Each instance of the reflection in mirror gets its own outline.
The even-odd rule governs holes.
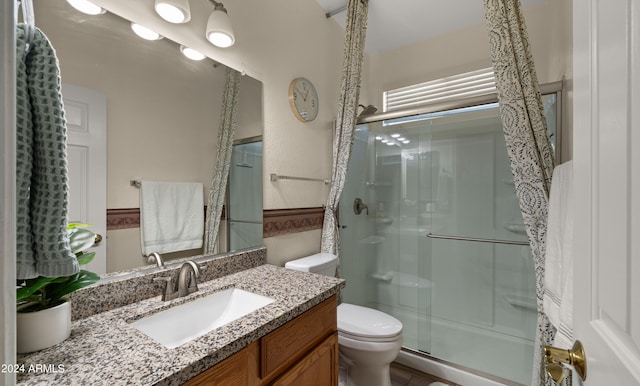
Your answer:
[[[224,66],[209,60],[193,61],[182,55],[178,44],[167,39],[151,41],[141,39],[133,33],[130,22],[108,12],[102,15],[90,16],[78,12],[63,1],[33,0],[38,25],[49,38],[56,50],[60,65],[69,131],[70,207],[70,220],[92,223],[95,232],[108,235],[99,248],[95,264],[87,269],[100,273],[122,271],[144,266],[153,267],[141,253],[139,221],[139,190],[130,184],[130,180],[172,182],[201,182],[204,186],[205,204],[214,168],[225,75]],[[240,98],[235,139],[262,136],[262,86],[260,82],[244,75],[240,83]],[[243,185],[260,194],[259,203],[254,196],[249,206],[256,213],[262,213],[262,165],[256,167],[250,180],[234,183],[235,189],[242,189]],[[202,248],[162,255],[164,261],[202,254]],[[218,252],[227,252],[229,231],[220,233]],[[253,245],[242,244],[242,247],[262,245],[262,226],[258,236],[250,236]],[[92,165],[100,151],[106,152],[106,160]],[[67,100],[67,90],[78,91],[80,95],[69,92],[76,100]],[[233,209],[227,208],[226,218],[234,218]],[[240,212],[237,219],[245,222],[244,213]],[[222,230],[228,224],[223,219]],[[106,193],[106,199],[98,199]],[[98,113],[102,108],[104,116]]]
[[[230,250],[236,250],[245,249],[262,243],[263,214],[262,207],[262,153],[263,149],[261,136],[252,138],[236,140],[233,146],[229,177],[227,200],[226,207],[230,209],[226,219],[228,224],[227,241]]]

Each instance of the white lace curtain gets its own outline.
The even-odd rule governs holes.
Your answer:
[[[552,344],[555,331],[542,309],[547,211],[551,179],[554,166],[554,159],[543,110],[536,72],[521,7],[520,0],[484,0],[486,22],[500,108],[500,113],[516,191],[533,256],[535,269],[538,318],[538,326],[534,348],[534,364],[532,385],[550,384],[543,363],[543,345]]]
[[[330,190],[325,208],[321,245],[321,251],[326,253],[339,254],[339,233],[337,225],[336,212],[340,196],[344,187],[353,140],[356,122],[366,35],[368,7],[368,0],[349,0],[347,14],[347,22],[345,34],[343,66],[333,149],[333,164]],[[341,276],[339,266],[337,275]]]
[[[206,219],[204,239],[204,254],[207,255],[216,253],[216,243],[219,231],[221,213],[224,202],[233,146],[234,135],[237,119],[237,107],[239,94],[240,74],[238,71],[227,67],[226,72],[226,78],[220,122],[220,129],[218,137],[218,145],[216,153],[216,162],[207,203]]]

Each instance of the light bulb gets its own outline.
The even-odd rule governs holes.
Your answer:
[[[107,11],[102,8],[87,0],[66,0],[70,5],[77,10],[86,14],[95,15],[103,14]]]
[[[216,6],[216,8],[209,16],[206,28],[206,37],[212,44],[218,47],[225,48],[233,45],[235,41],[234,31],[229,17],[223,6]]]
[[[146,40],[158,40],[162,38],[159,34],[141,25],[132,22],[131,26],[132,30],[140,37]]]
[[[206,56],[198,51],[195,50],[191,48],[182,45],[181,44],[180,49],[184,56],[192,60],[198,61],[203,60]]]
[[[191,17],[189,5],[188,0],[156,0],[154,8],[157,13],[165,20],[174,24],[185,23],[189,21]]]
[[[224,33],[218,32],[213,32],[208,35],[208,40],[213,44],[216,46],[223,48],[229,47],[229,46],[233,45],[234,41],[230,35]]]

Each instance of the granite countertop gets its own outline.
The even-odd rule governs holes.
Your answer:
[[[186,297],[163,303],[158,296],[74,321],[70,338],[55,346],[38,352],[19,356],[18,363],[24,365],[24,370],[16,374],[19,385],[178,385],[193,377],[335,294],[344,286],[344,280],[286,269],[266,264],[199,284],[199,291]],[[258,294],[274,298],[275,302],[174,349],[168,349],[128,324],[133,321],[159,311],[231,287],[239,288]]]

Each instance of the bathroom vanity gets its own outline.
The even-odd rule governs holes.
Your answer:
[[[200,374],[184,384],[188,386],[207,385],[337,385],[338,375],[338,345],[336,319],[337,300],[335,295],[281,327],[251,344],[234,355]]]
[[[71,338],[49,349],[18,356],[18,363],[27,370],[16,373],[19,385],[68,384],[115,385],[202,385],[206,384],[251,385],[337,384],[338,353],[336,316],[337,294],[344,285],[344,280],[291,270],[263,263],[265,259],[255,259],[248,267],[225,263],[219,266],[204,265],[198,292],[176,299],[164,302],[160,300],[161,285],[148,276],[175,274],[166,270],[139,276],[135,282],[125,284],[118,280],[108,281],[83,294],[76,302]],[[166,347],[131,325],[135,321],[231,288],[235,288],[274,299],[271,303],[172,349]],[[115,297],[109,302],[100,297],[116,289],[130,288],[128,297]],[[154,296],[139,300],[133,294],[147,291],[147,286],[154,291]],[[230,274],[219,267],[233,266]],[[25,371],[40,364],[39,371]],[[206,273],[211,274],[216,277],[209,280]],[[125,298],[131,300],[122,306]]]

